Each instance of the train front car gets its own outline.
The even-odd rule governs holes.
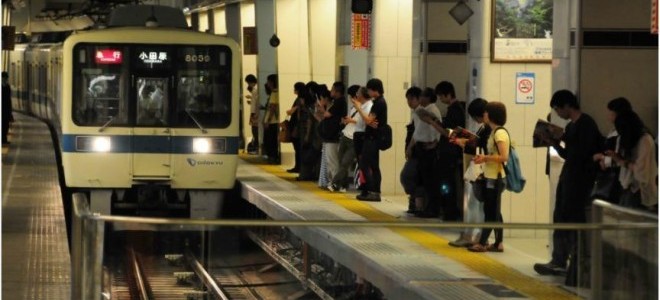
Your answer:
[[[225,37],[181,29],[125,27],[73,34],[63,44],[63,57],[64,65],[61,144],[64,175],[67,187],[77,191],[89,192],[92,210],[96,212],[118,214],[163,215],[197,218],[214,218],[218,216],[225,191],[234,187],[239,139],[238,113],[240,53],[235,42]]]

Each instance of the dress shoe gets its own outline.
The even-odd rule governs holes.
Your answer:
[[[534,264],[534,269],[538,274],[543,275],[565,276],[566,274],[566,268],[555,264],[552,262],[551,262],[543,264],[541,263]]]
[[[287,173],[299,173],[299,168],[295,168],[294,166],[294,168],[286,170]]]
[[[358,195],[356,198],[359,200],[364,201],[375,202],[379,202],[381,201],[380,194],[378,193],[373,192],[369,192],[369,193],[363,196],[364,195]]]
[[[468,251],[473,252],[488,252],[488,245],[483,245],[479,243],[477,243],[467,248]]]

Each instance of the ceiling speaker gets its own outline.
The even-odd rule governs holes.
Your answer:
[[[351,9],[352,13],[359,14],[370,14],[372,10],[373,5],[373,1],[371,0],[352,0],[351,3]]]

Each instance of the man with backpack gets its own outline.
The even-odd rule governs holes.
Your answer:
[[[374,78],[368,81],[366,85],[369,95],[374,99],[370,113],[368,115],[361,109],[359,105],[354,105],[367,125],[359,164],[360,168],[366,179],[365,190],[356,197],[358,200],[380,202],[381,180],[382,180],[379,165],[379,151],[385,147],[378,142],[383,141],[387,132],[383,129],[388,127],[387,116],[387,104],[383,96],[384,92],[383,84],[380,79]],[[391,144],[391,130],[389,140]]]

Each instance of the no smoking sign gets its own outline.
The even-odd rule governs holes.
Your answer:
[[[525,73],[518,72],[516,75],[516,104],[534,104],[534,95],[535,73]]]

